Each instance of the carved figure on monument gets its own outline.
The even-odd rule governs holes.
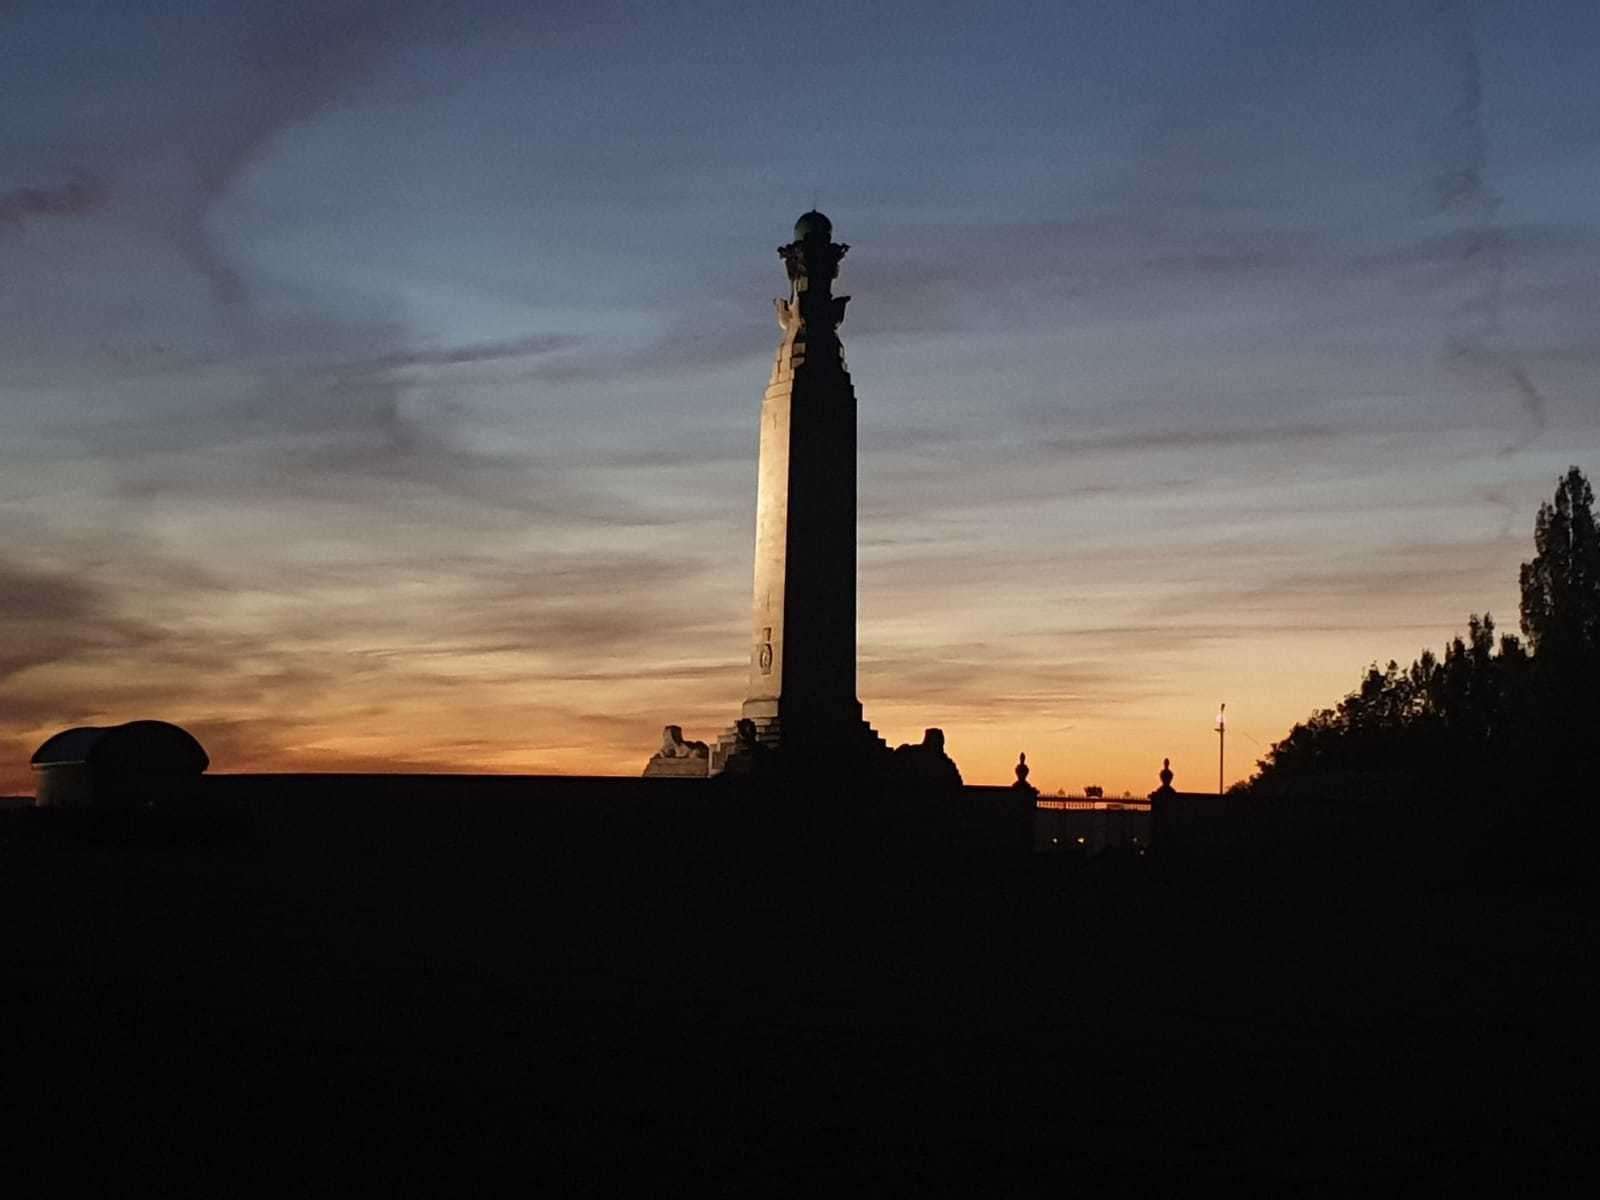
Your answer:
[[[708,745],[700,741],[687,741],[683,738],[681,726],[668,725],[663,728],[663,741],[660,753],[663,757],[672,758],[708,757]]]
[[[933,788],[959,788],[963,783],[959,770],[945,750],[945,739],[941,728],[927,728],[920,744],[901,744],[894,752],[895,765],[906,777],[905,782]]]
[[[661,748],[648,762],[644,772],[645,777],[678,777],[705,778],[709,773],[709,746],[703,741],[685,741],[680,725],[666,725],[663,729]]]
[[[763,770],[767,766],[769,751],[760,741],[757,727],[754,721],[742,717],[735,723],[735,739],[723,768],[723,775],[751,775]]]

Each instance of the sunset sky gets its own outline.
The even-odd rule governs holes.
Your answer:
[[[1181,789],[1216,785],[1216,704],[1228,703],[1230,781],[1312,709],[1337,702],[1370,660],[1409,659],[1487,608],[1510,631],[1535,511],[1569,463],[1600,476],[1600,5],[1573,2],[855,3],[449,3],[396,0],[120,4],[0,2],[0,792],[32,790],[26,758],[55,729],[152,716],[190,727],[222,770],[445,769],[638,774],[668,721],[708,741],[737,715],[745,684],[759,404],[777,337],[770,300],[787,288],[775,248],[814,203],[852,247],[837,289],[854,297],[842,331],[860,403],[860,698],[891,745],[938,724],[969,782],[1005,782],[1021,749],[1044,789],[1148,792],[1169,755]]]

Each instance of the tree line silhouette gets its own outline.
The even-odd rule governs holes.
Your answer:
[[[1522,637],[1498,633],[1491,614],[1470,615],[1466,635],[1453,637],[1440,656],[1426,649],[1405,669],[1392,659],[1384,668],[1372,663],[1358,685],[1335,707],[1318,711],[1271,746],[1245,790],[1261,798],[1311,794],[1330,801],[1392,798],[1399,787],[1413,795],[1468,804],[1492,803],[1514,809],[1537,805],[1589,819],[1583,797],[1596,781],[1600,683],[1600,548],[1590,483],[1576,466],[1559,479],[1552,501],[1541,504],[1534,526],[1535,556],[1520,567]]]

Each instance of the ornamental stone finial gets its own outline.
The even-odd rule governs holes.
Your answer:
[[[802,215],[795,225],[795,242],[777,248],[791,284],[791,294],[800,317],[812,332],[831,332],[843,319],[848,297],[834,298],[831,293],[832,281],[837,277],[839,264],[849,249],[849,245],[831,242],[832,222],[823,214],[814,210]]]
[[[1036,797],[1039,790],[1028,782],[1030,769],[1026,761],[1026,753],[1022,751],[1019,755],[1019,760],[1015,768],[1016,780],[1011,786],[1012,791]]]
[[[810,237],[831,238],[832,230],[831,220],[823,213],[814,209],[804,214],[797,220],[794,232],[797,241],[803,241]]]

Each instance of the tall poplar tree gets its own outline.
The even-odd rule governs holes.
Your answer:
[[[1541,504],[1535,524],[1536,557],[1520,566],[1522,628],[1540,666],[1566,673],[1600,652],[1600,538],[1593,509],[1594,493],[1581,471],[1574,465],[1559,482],[1552,502]]]

